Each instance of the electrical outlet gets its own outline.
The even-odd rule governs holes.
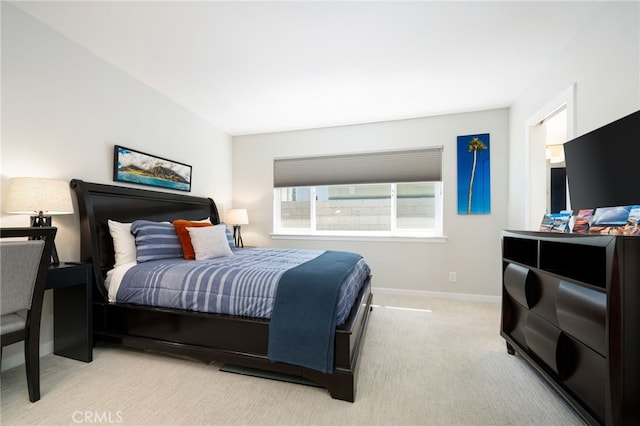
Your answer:
[[[456,276],[456,272],[450,272],[449,275],[449,282],[456,282],[457,277]]]

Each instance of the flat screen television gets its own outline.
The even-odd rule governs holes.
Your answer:
[[[600,128],[564,143],[566,169],[571,207],[575,215],[580,210],[619,206],[640,205],[640,183],[638,179],[640,167],[640,110]]]

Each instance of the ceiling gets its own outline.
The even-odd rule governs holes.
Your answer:
[[[510,106],[606,4],[598,1],[546,2],[505,1],[324,2],[296,1],[283,2],[91,1],[17,1],[16,6],[108,62],[232,135],[238,135],[402,119]]]

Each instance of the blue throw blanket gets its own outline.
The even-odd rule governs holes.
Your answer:
[[[301,366],[327,373],[333,372],[336,319],[336,309],[341,285],[362,257],[358,254],[347,252],[327,251],[316,258],[285,272],[280,279],[270,321],[268,356],[271,361],[278,361]]]

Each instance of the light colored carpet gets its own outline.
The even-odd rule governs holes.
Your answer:
[[[2,373],[1,425],[64,425],[104,423],[134,425],[487,425],[576,425],[584,423],[554,390],[521,358],[507,355],[504,340],[499,336],[500,304],[445,299],[425,296],[395,296],[375,293],[374,302],[381,307],[374,308],[370,320],[360,366],[355,403],[332,400],[325,389],[221,372],[217,362],[209,365],[186,359],[107,346],[95,347],[93,362],[88,364],[49,354],[41,360],[41,400],[33,405],[28,400],[23,366]]]

